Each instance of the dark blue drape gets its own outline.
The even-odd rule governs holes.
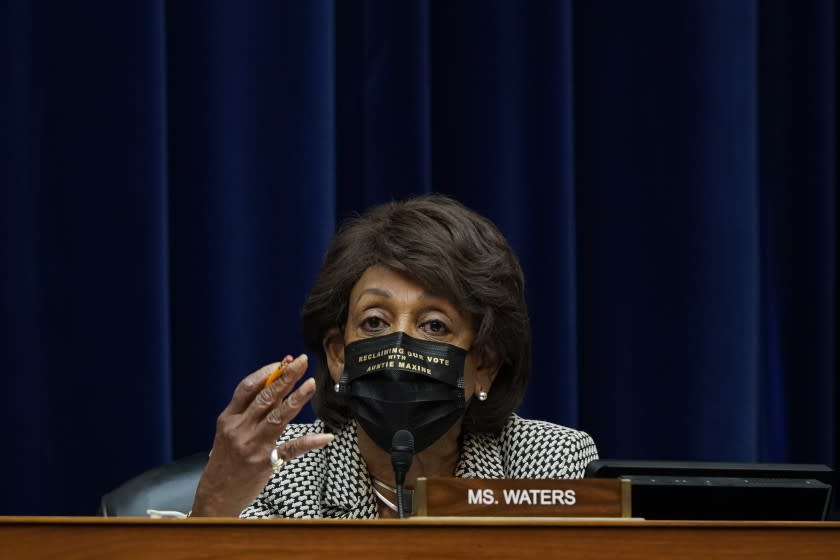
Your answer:
[[[601,445],[622,456],[669,455],[751,460],[759,457],[759,344],[760,314],[759,123],[758,20],[753,4],[725,0],[692,4],[661,2],[654,14],[631,3],[603,6],[581,2],[576,16],[593,32],[575,35],[579,63],[576,130],[580,300],[581,371],[593,371],[582,377],[582,398],[612,401],[615,418],[604,417],[595,409],[585,408],[584,424],[600,435]],[[622,418],[625,430],[613,429],[616,418]]]
[[[817,462],[835,465],[838,438],[837,301],[836,297],[837,15],[833,4],[816,0],[595,2],[424,2],[357,1],[285,2],[78,2],[7,0],[0,5],[0,264],[2,268],[0,354],[4,368],[0,396],[4,459],[0,464],[0,514],[92,514],[100,495],[147,468],[210,446],[216,416],[240,378],[262,364],[302,350],[297,328],[298,313],[337,221],[380,201],[433,191],[449,193],[496,221],[523,260],[534,339],[534,375],[522,414],[580,427],[594,435],[603,456],[626,458]]]

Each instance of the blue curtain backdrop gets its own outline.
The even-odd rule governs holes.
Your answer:
[[[838,443],[837,301],[836,297],[837,15],[833,2],[788,0],[390,2],[54,1],[4,0],[0,5],[0,260],[1,271],[0,514],[91,514],[101,494],[150,467],[210,446],[215,419],[241,377],[265,363],[302,350],[297,328],[299,311],[337,221],[374,203],[431,191],[449,193],[496,221],[523,260],[534,335],[534,376],[522,414],[584,428],[596,438],[602,457],[835,463]]]

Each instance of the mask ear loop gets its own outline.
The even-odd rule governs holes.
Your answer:
[[[343,386],[345,386],[347,382],[348,376],[346,369],[340,376],[339,382],[335,383],[333,389],[336,394],[342,392]]]
[[[343,321],[338,325],[338,330],[342,340],[344,347],[346,347],[345,330],[345,326],[347,319],[347,311],[346,309],[342,314],[344,317]],[[342,384],[346,384],[347,380],[347,374],[346,369],[342,373],[338,382],[334,384],[333,389],[336,394],[342,392]]]

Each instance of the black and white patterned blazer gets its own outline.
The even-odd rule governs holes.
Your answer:
[[[272,477],[254,503],[241,512],[241,517],[254,518],[378,518],[377,502],[372,490],[370,477],[361,456],[356,439],[356,423],[351,421],[335,434],[336,438],[328,446],[308,453],[287,463],[283,469]],[[588,462],[597,458],[597,450],[591,437],[584,432],[542,421],[527,420],[512,414],[498,437],[490,434],[467,434],[464,438],[462,452],[454,476],[469,478],[581,478]],[[285,441],[305,434],[323,432],[323,423],[319,420],[311,424],[293,424],[288,426],[279,441]]]

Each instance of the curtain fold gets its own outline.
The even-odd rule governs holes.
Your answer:
[[[766,381],[762,402],[766,403],[761,419],[761,456],[767,459],[807,461],[816,456],[827,463],[838,436],[836,352],[837,344],[837,242],[836,168],[837,164],[836,8],[833,3],[807,3],[796,5],[776,0],[762,2],[760,78],[762,86],[759,103],[761,148],[760,183],[762,229],[759,251],[763,262],[762,289],[762,371]]]
[[[745,461],[757,459],[759,282],[758,147],[757,7],[750,3],[715,2],[680,5],[665,1],[634,5],[576,4],[575,27],[591,31],[576,35],[576,123],[581,363],[584,402],[610,401],[613,413],[605,416],[601,405],[585,407],[585,422],[608,451],[623,457],[703,457]],[[614,429],[615,417],[621,418],[623,430]]]
[[[465,1],[165,2],[78,3],[7,0],[0,8],[0,267],[1,422],[6,461],[0,463],[0,514],[91,514],[101,494],[150,467],[211,446],[216,417],[242,377],[266,363],[303,351],[298,331],[299,311],[337,222],[376,203],[434,191],[450,194],[494,220],[521,256],[534,338],[534,371],[522,414],[589,430],[603,457],[836,463],[838,412],[836,245],[836,12],[832,3],[793,0],[652,2]]]
[[[531,316],[534,351],[533,386],[541,389],[530,392],[523,414],[577,425],[578,411],[575,282],[575,197],[574,188],[572,11],[570,2],[436,3],[432,12],[435,31],[433,49],[433,165],[435,185],[494,220],[517,251],[526,275],[526,292]]]
[[[335,171],[333,8],[331,2],[257,3],[244,7],[235,2],[176,2],[168,5],[170,188],[170,221],[173,394],[176,456],[211,447],[216,417],[226,405],[238,380],[262,365],[303,351],[298,332],[298,313],[334,229]]]
[[[5,40],[3,80],[9,101],[3,104],[3,193],[3,295],[2,346],[4,389],[0,398],[6,459],[2,471],[3,511],[53,513],[74,511],[97,503],[91,489],[116,484],[135,468],[151,466],[169,458],[172,429],[169,412],[166,203],[163,37],[163,13],[161,3],[109,4],[82,11],[63,3],[30,6],[25,3],[4,7],[9,35]]]

